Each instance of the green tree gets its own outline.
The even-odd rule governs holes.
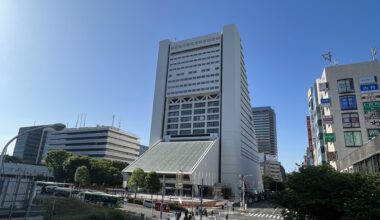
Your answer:
[[[111,166],[117,168],[120,172],[124,169],[129,165],[127,162],[115,161],[111,161]]]
[[[21,163],[24,161],[20,160],[22,159],[16,156],[5,155],[4,162],[17,163]]]
[[[354,174],[338,172],[328,165],[313,167],[300,167],[299,172],[295,172],[289,175],[283,191],[276,193],[269,198],[272,202],[288,209],[290,211],[285,214],[285,219],[301,219],[326,220],[331,219],[338,220],[371,219],[377,219],[380,215],[380,174],[368,174],[358,173]]]
[[[145,175],[144,170],[140,168],[136,168],[132,173],[128,180],[128,187],[130,188],[134,188],[135,190],[135,198],[136,198],[138,187],[143,188],[145,184]]]
[[[116,168],[112,166],[110,168],[109,166],[109,171],[108,171],[110,175],[110,178],[107,184],[107,185],[117,187],[122,185],[123,179],[121,172]]]
[[[77,183],[81,186],[86,186],[90,184],[90,177],[88,168],[85,166],[81,166],[76,169],[76,170],[74,179],[76,183]]]
[[[156,172],[152,171],[147,174],[145,178],[145,186],[149,191],[151,194],[155,193],[159,191],[161,187],[161,183],[158,174]]]
[[[63,164],[63,166],[67,176],[67,180],[70,182],[73,182],[75,173],[78,167],[82,166],[86,166],[88,170],[90,166],[90,161],[92,160],[90,157],[86,156],[73,155],[65,160]]]
[[[48,168],[52,170],[55,180],[59,182],[67,180],[66,179],[66,173],[63,165],[66,160],[74,154],[67,152],[63,150],[52,150],[47,153],[47,155],[45,159],[45,163]]]
[[[111,178],[111,174],[109,171],[109,170],[111,166],[111,161],[107,160],[98,160],[92,159],[90,162],[90,171],[91,183],[94,184],[101,186],[102,185],[110,185],[108,184]]]

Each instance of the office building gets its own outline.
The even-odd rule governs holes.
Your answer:
[[[276,123],[276,118],[275,111],[270,107],[252,107],[254,126],[257,140],[258,150],[260,152],[271,155],[278,156],[277,146]]]
[[[257,190],[262,190],[262,181],[259,168],[259,161],[256,140],[254,132],[251,107],[242,45],[239,34],[235,25],[224,26],[223,31],[195,38],[174,42],[166,39],[160,42],[157,68],[149,150],[124,170],[126,180],[135,168],[143,168],[146,172],[153,171],[166,176],[166,182],[190,195],[192,186],[204,184],[208,188],[214,189],[214,193],[218,194],[222,189],[229,189],[234,196],[239,196],[239,181],[242,175],[251,174],[245,179],[246,189]]]
[[[66,128],[61,131],[56,131],[48,134],[45,149],[45,154],[50,150],[63,150],[80,155],[88,156],[99,159],[115,160],[130,163],[134,161],[139,155],[140,148],[139,143],[139,138],[135,135],[117,128],[108,126],[99,126],[95,127]]]
[[[377,136],[380,130],[380,94],[378,86],[378,80],[380,76],[380,66],[378,60],[373,61],[342,65],[337,65],[324,68],[321,77],[317,79],[313,87],[309,89],[308,93],[310,114],[310,122],[312,133],[314,152],[314,164],[318,165],[327,162],[339,170],[339,165],[336,161],[344,158],[375,136]]]
[[[259,153],[260,161],[260,168],[262,175],[271,177],[272,178],[276,181],[278,182],[282,182],[283,180],[281,170],[281,163],[278,161],[277,156],[266,154],[263,152],[261,153]]]
[[[139,148],[140,146],[139,152],[139,156],[141,156],[144,152],[148,150],[150,148],[148,146],[142,145],[140,143]]]
[[[42,128],[27,133],[18,137],[15,145],[13,155],[21,159],[23,163],[32,164],[40,164],[45,145],[46,137],[49,132],[54,131],[50,128]],[[29,127],[20,127],[18,135],[32,129],[39,127],[40,126],[31,126]]]

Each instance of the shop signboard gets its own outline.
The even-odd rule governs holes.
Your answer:
[[[321,104],[320,105],[324,107],[328,107],[331,106],[331,102],[329,98],[322,98],[320,101]]]
[[[375,76],[363,76],[365,77],[361,77],[359,78],[359,82],[362,86],[362,84],[369,84],[376,83],[376,81]]]
[[[369,84],[361,85],[360,86],[361,93],[370,93],[379,92],[379,89],[378,84],[374,83],[373,84]]]
[[[380,93],[366,93],[362,95],[362,101],[364,102],[379,101],[380,101]]]
[[[373,129],[367,129],[368,138],[370,139],[379,135],[380,133],[380,128],[375,128]]]
[[[324,133],[324,139],[326,143],[329,142],[335,142],[335,138],[334,133]]]
[[[366,128],[380,128],[380,110],[374,110],[370,111],[364,111],[364,115]]]
[[[379,110],[380,110],[380,101],[372,101],[370,102],[363,102],[363,107],[364,111]]]
[[[331,115],[325,115],[327,116],[323,116],[322,119],[323,124],[333,124],[334,123],[333,118],[333,116]]]

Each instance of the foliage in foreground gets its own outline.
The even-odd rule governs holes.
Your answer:
[[[281,206],[287,208],[289,212],[285,214],[285,219],[299,219],[328,220],[332,219],[337,220],[350,220],[359,219],[374,220],[380,218],[380,174],[357,173],[353,174],[345,173],[339,173],[329,166],[325,165],[324,166],[308,167],[300,167],[299,172],[295,172],[289,175],[285,190],[274,194],[270,197],[271,202]]]

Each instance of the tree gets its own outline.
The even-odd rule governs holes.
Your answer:
[[[107,160],[98,160],[92,159],[90,162],[90,170],[91,182],[92,184],[101,185],[106,185],[110,181],[111,175],[109,171],[109,169],[111,166],[111,161]]]
[[[65,180],[66,178],[66,173],[63,165],[66,160],[74,154],[67,152],[63,150],[52,150],[47,153],[45,160],[45,162],[46,166],[53,171],[53,173],[55,180],[56,181],[60,182]]]
[[[76,170],[74,178],[75,182],[79,184],[81,186],[86,186],[90,184],[90,177],[88,168],[85,166],[81,166],[76,169]]]
[[[306,219],[323,220],[332,219],[336,220],[365,219],[377,219],[380,214],[380,174],[370,174],[356,173],[354,174],[338,172],[328,165],[323,166],[309,167],[300,167],[298,172],[294,172],[288,176],[288,180],[283,191],[276,193],[270,197],[271,202],[286,208],[290,211],[285,214],[285,219]]]
[[[5,155],[4,162],[17,163],[21,163],[24,161],[20,160],[22,159],[16,156]]]
[[[110,178],[107,184],[107,185],[112,186],[121,186],[123,181],[123,178],[121,172],[116,168],[112,166],[108,168],[110,169],[109,170]]]
[[[135,198],[136,198],[138,187],[143,188],[145,184],[145,175],[144,170],[140,168],[136,168],[132,173],[129,179],[128,180],[128,187],[130,188],[134,188],[135,190]]]
[[[111,166],[117,168],[120,172],[124,169],[129,165],[127,162],[115,161],[111,161]]]
[[[151,194],[155,193],[159,191],[161,187],[161,183],[158,174],[156,172],[152,171],[147,174],[145,178],[145,187],[149,190]]]
[[[90,161],[92,160],[90,157],[86,156],[72,155],[72,156],[68,158],[64,161],[63,166],[67,176],[67,180],[70,182],[73,182],[75,173],[78,167],[82,166],[86,166],[87,168],[87,170],[90,166]]]
[[[268,190],[272,187],[270,187],[271,183],[275,182],[275,181],[272,177],[264,175],[263,176],[263,181],[264,189]]]

